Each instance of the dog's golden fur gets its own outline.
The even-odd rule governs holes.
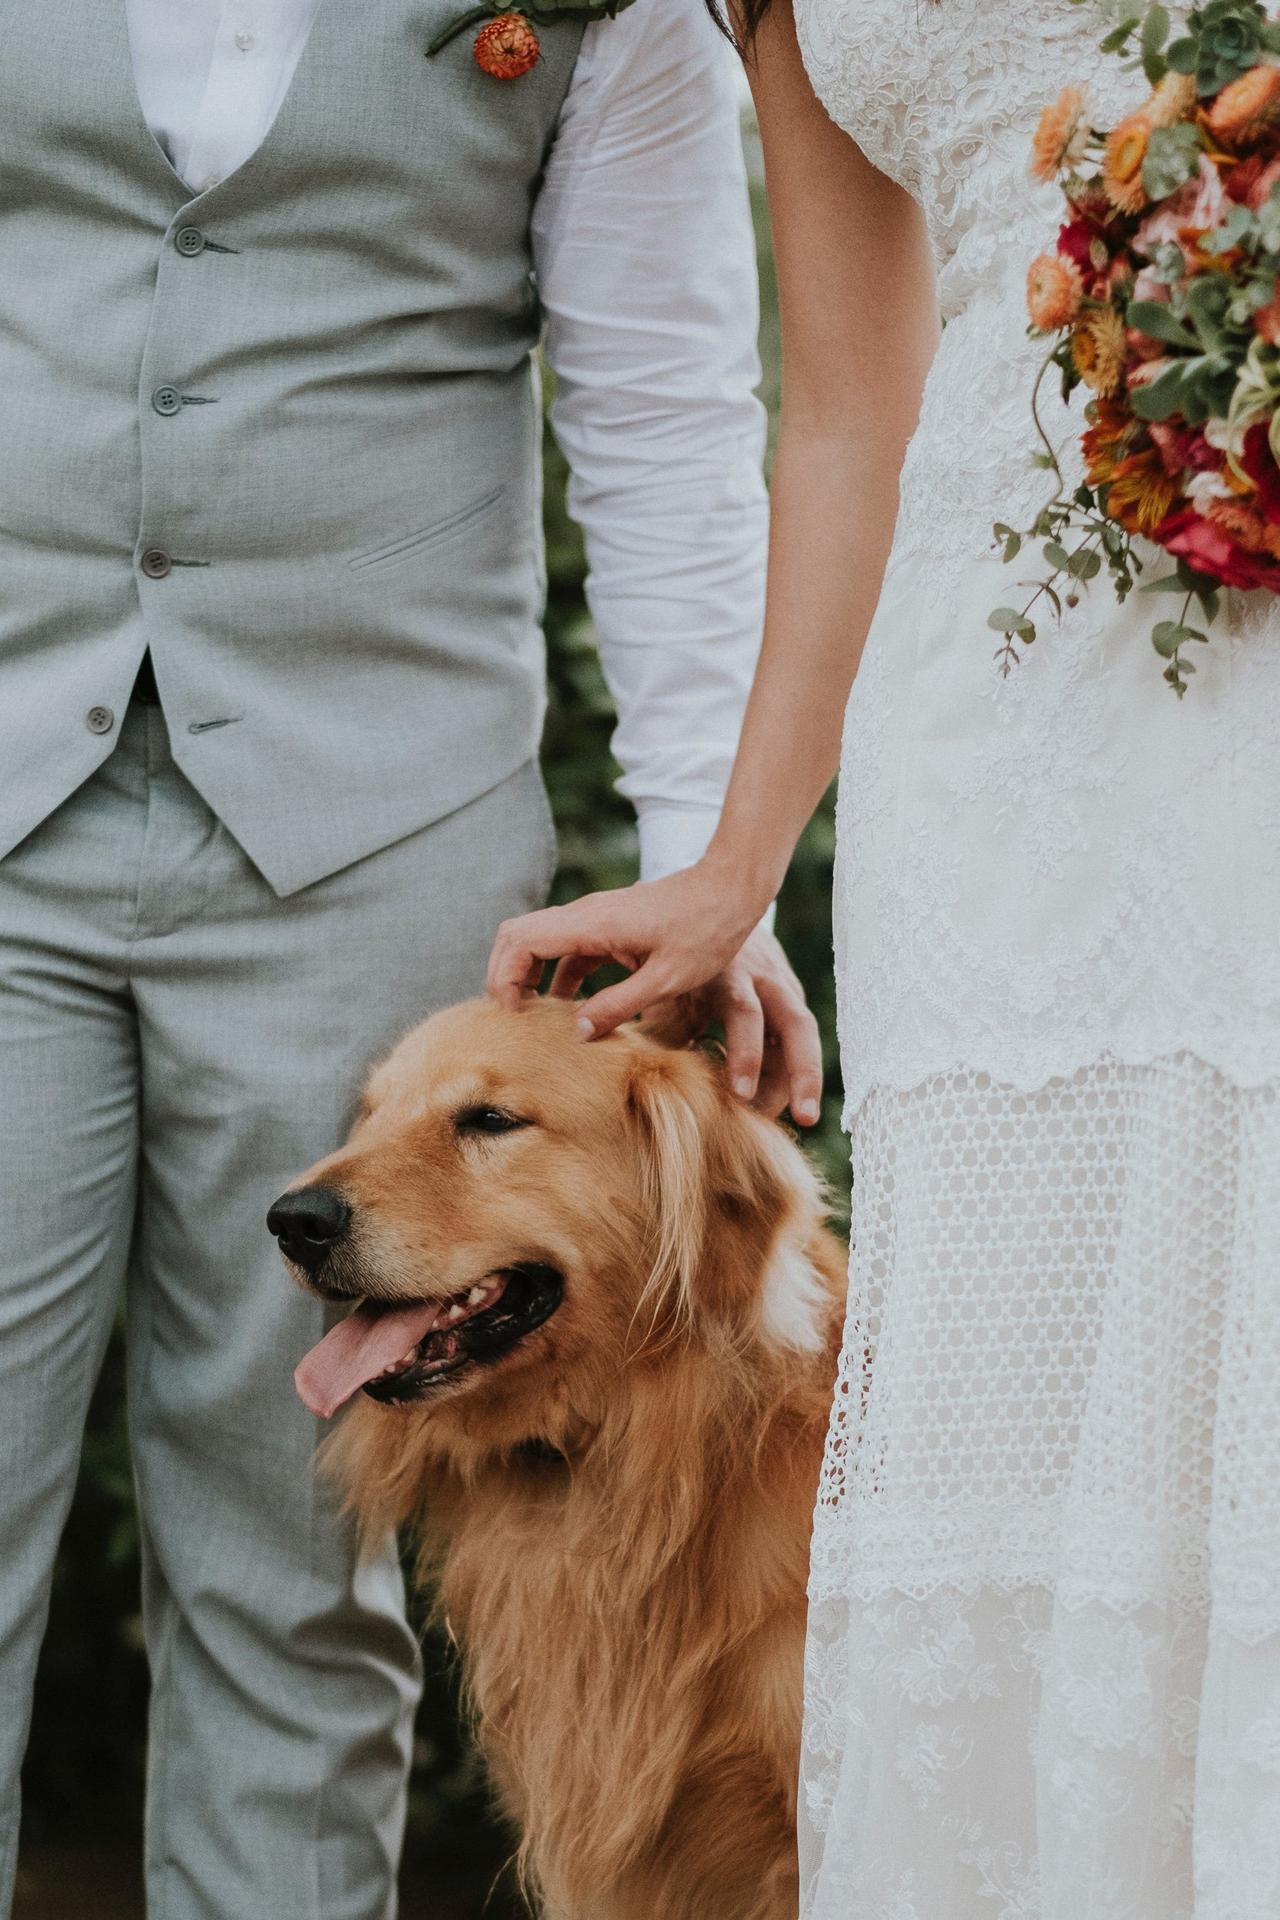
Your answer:
[[[845,1252],[826,1228],[818,1181],[789,1136],[731,1099],[716,1061],[634,1030],[583,1046],[563,1005],[540,1001],[515,1014],[478,1002],[437,1017],[411,1035],[376,1073],[350,1144],[306,1177],[336,1188],[355,1210],[362,1290],[386,1298],[443,1296],[524,1259],[553,1264],[566,1281],[560,1310],[509,1356],[416,1405],[388,1409],[361,1395],[329,1444],[327,1465],[343,1479],[368,1539],[406,1522],[423,1538],[422,1566],[461,1654],[479,1737],[503,1802],[519,1828],[525,1882],[550,1920],[792,1920],[798,1901],[794,1842],[809,1530],[843,1315]],[[457,1111],[480,1100],[514,1111],[535,1124],[479,1144],[458,1138]]]

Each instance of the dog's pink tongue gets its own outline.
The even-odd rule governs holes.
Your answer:
[[[420,1303],[393,1311],[366,1301],[335,1327],[301,1362],[293,1375],[299,1396],[311,1412],[325,1419],[337,1412],[359,1389],[395,1364],[433,1330],[441,1311],[441,1303]]]

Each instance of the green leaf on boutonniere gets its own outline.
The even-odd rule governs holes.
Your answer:
[[[453,19],[426,48],[426,57],[432,59],[470,28],[509,14],[517,14],[538,28],[568,23],[589,23],[613,18],[633,4],[636,0],[536,0],[536,4],[511,5],[511,0],[496,0],[491,5],[487,0]]]
[[[523,9],[537,25],[551,25],[561,22],[590,22],[613,18],[633,4],[636,0],[538,0],[538,5]]]

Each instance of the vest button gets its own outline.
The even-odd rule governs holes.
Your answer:
[[[175,245],[178,252],[188,258],[195,258],[205,250],[206,238],[200,229],[193,227],[185,227],[176,234]]]
[[[177,389],[170,385],[162,385],[153,392],[152,403],[154,410],[161,416],[168,417],[176,414],[181,410],[182,398]]]
[[[150,549],[143,554],[141,562],[142,570],[147,577],[154,580],[164,579],[171,573],[173,563],[170,555],[162,549]]]
[[[86,716],[86,723],[91,733],[98,735],[109,733],[114,728],[115,718],[112,710],[104,706],[95,706],[90,708]]]

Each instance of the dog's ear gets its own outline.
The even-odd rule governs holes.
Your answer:
[[[706,1170],[701,1123],[693,1088],[679,1056],[647,1050],[637,1053],[629,1078],[627,1104],[638,1126],[642,1177],[641,1196],[648,1241],[646,1256],[650,1267],[645,1294],[657,1313],[666,1301],[686,1323],[694,1309],[693,1289],[703,1245],[706,1220]]]
[[[755,1305],[760,1275],[792,1200],[783,1157],[793,1150],[778,1129],[746,1109],[729,1093],[720,1068],[700,1052],[666,1053],[648,1050],[636,1056],[627,1095],[640,1132],[645,1209],[650,1235],[648,1294],[657,1308],[665,1299],[686,1324],[701,1313],[730,1314]]]

